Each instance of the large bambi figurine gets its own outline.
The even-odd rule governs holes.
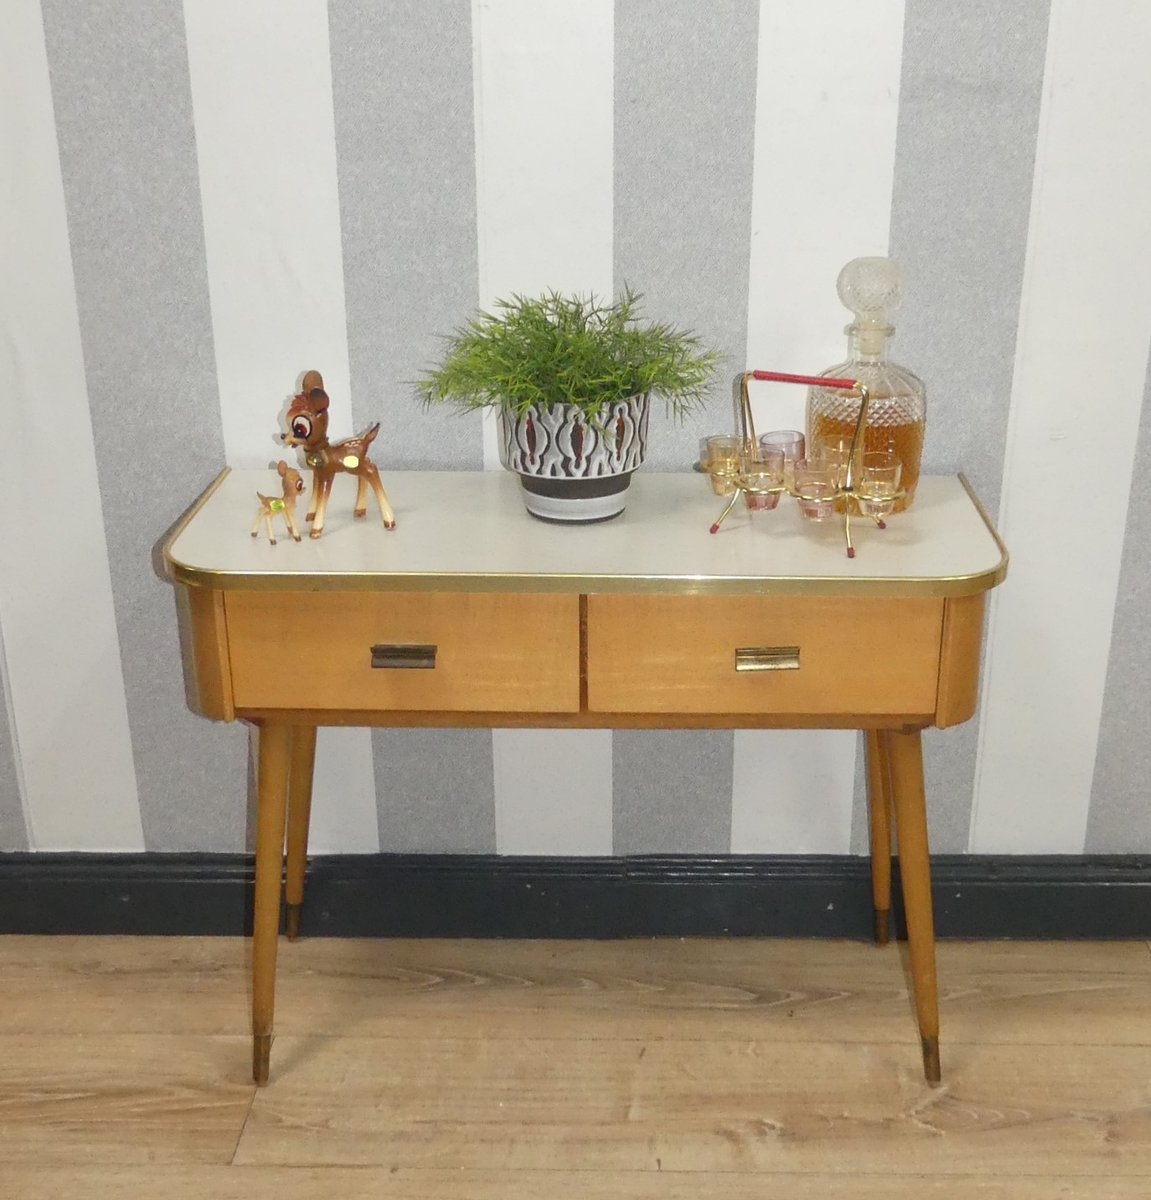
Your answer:
[[[327,437],[329,399],[319,372],[312,370],[303,375],[301,392],[294,396],[287,414],[289,432],[281,435],[286,444],[304,448],[306,466],[313,469],[313,486],[310,506],[306,520],[313,522],[309,537],[318,539],[322,534],[325,512],[334,477],[340,472],[355,475],[359,479],[354,518],[363,518],[366,514],[366,493],[370,484],[378,503],[385,528],[395,528],[395,518],[380,480],[378,469],[367,457],[368,449],[380,429],[378,422],[361,435],[332,444]]]

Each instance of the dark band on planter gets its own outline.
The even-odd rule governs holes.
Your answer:
[[[522,474],[519,477],[525,491],[538,495],[556,499],[594,498],[618,494],[628,489],[633,471],[620,474],[586,478],[544,478]]]

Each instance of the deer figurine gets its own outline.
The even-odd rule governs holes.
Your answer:
[[[251,537],[256,538],[262,521],[266,522],[268,537],[271,544],[276,545],[273,517],[277,513],[282,515],[291,535],[296,542],[301,542],[301,537],[294,522],[294,510],[298,495],[304,491],[305,486],[299,472],[281,460],[277,465],[277,471],[282,481],[282,498],[269,497],[257,492],[260,507],[251,530]]]
[[[287,415],[289,432],[280,435],[283,442],[303,449],[306,465],[313,469],[313,487],[310,508],[306,519],[312,522],[310,538],[320,538],[327,504],[335,474],[348,472],[359,480],[354,512],[355,519],[366,516],[366,496],[368,487],[372,487],[386,530],[395,528],[395,518],[380,480],[378,469],[367,457],[368,449],[380,429],[378,422],[361,435],[331,444],[327,435],[329,399],[319,372],[309,371],[303,376],[300,393],[293,397]]]

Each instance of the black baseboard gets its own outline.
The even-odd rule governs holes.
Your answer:
[[[868,937],[873,929],[868,860],[849,856],[649,856],[625,858],[515,858],[468,855],[321,856],[311,862],[301,932],[315,936],[598,938],[666,936]],[[245,855],[0,853],[0,934],[77,934],[240,935],[250,930],[252,859]],[[1151,859],[1128,857],[1048,857],[940,856],[933,860],[936,930],[939,937],[998,938],[1151,938]]]

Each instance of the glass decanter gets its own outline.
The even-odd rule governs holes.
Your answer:
[[[902,485],[907,495],[897,502],[895,511],[902,511],[911,505],[919,478],[925,428],[926,400],[924,384],[914,373],[887,359],[887,342],[895,330],[889,318],[900,302],[902,289],[899,267],[889,258],[873,257],[852,259],[841,271],[837,281],[837,294],[856,319],[844,330],[848,335],[848,359],[820,373],[825,376],[857,379],[869,389],[870,397],[863,452],[884,451],[895,454],[902,461]],[[816,446],[833,449],[849,443],[859,417],[860,397],[842,390],[813,387],[808,393],[806,431],[809,457]]]

